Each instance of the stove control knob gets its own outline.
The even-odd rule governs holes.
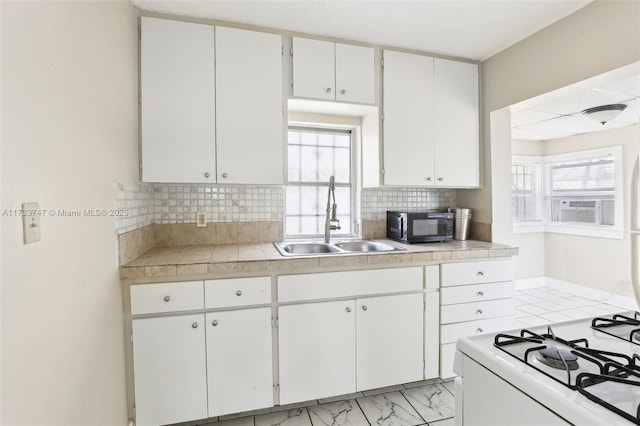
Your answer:
[[[480,309],[478,309],[476,312],[476,314],[480,315],[484,312]]]

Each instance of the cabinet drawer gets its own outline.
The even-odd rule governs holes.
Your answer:
[[[507,330],[517,327],[514,320],[509,317],[499,317],[482,320],[471,321],[442,325],[441,328],[441,344],[455,343],[458,338],[470,336],[477,334],[495,332]]]
[[[180,282],[138,285],[134,285],[130,287],[131,302],[131,313],[134,315],[138,314],[159,313],[177,311],[203,309],[204,305],[203,281],[194,281],[192,282]]]
[[[510,258],[509,259],[459,263],[441,264],[441,286],[450,286],[507,281],[513,280],[513,264]]]
[[[510,280],[505,282],[491,283],[471,285],[445,287],[441,289],[441,304],[446,305],[460,303],[464,303],[512,297],[514,292],[513,284]]]
[[[498,317],[511,315],[513,311],[513,304],[512,299],[501,299],[489,301],[468,303],[452,305],[441,306],[441,323],[444,324],[481,319]]]
[[[271,303],[271,277],[252,277],[247,278],[212,280],[205,280],[205,308],[215,308],[267,304]]]

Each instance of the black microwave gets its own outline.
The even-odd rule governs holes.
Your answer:
[[[387,238],[406,243],[437,242],[452,240],[454,235],[454,212],[438,212],[434,211],[424,212],[409,212],[387,211]]]

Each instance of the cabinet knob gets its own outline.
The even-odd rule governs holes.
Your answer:
[[[482,291],[478,291],[477,294],[477,296],[481,297],[485,295],[484,294]]]
[[[477,276],[484,276],[484,272],[482,271],[478,271],[477,274]]]
[[[481,328],[477,328],[476,331],[476,333],[482,333],[483,331],[483,329]]]
[[[431,182],[432,181],[432,177],[428,177],[427,176],[426,181]]]
[[[346,94],[346,90],[344,89],[343,89],[339,92],[343,95]]]
[[[366,305],[363,305],[362,308],[363,311],[366,311],[368,309]]]
[[[326,90],[327,93],[331,93],[332,90],[329,86]]]
[[[228,176],[228,174],[226,173],[222,173],[222,178],[227,178]]]
[[[235,294],[237,295],[235,296],[240,296],[242,295],[242,291],[241,290],[237,290]]]
[[[479,308],[476,312],[476,314],[480,315],[481,314],[484,312],[480,309]]]
[[[204,175],[205,178],[209,178],[210,177],[210,173],[209,172],[205,172]]]
[[[346,310],[347,313],[350,313],[351,312],[351,308],[349,307],[347,307]]]
[[[441,182],[445,181],[444,180],[444,178],[442,177],[438,177],[438,181]]]
[[[171,299],[169,295],[168,295],[163,298],[164,302],[169,302]]]
[[[192,324],[192,328],[194,329],[198,328],[198,324],[199,323],[195,322],[193,323]]]
[[[217,320],[213,320],[212,322],[212,326],[214,326],[214,327],[218,325],[218,321]]]

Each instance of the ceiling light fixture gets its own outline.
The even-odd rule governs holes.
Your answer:
[[[611,105],[606,105],[589,108],[582,111],[581,113],[586,116],[604,125],[605,123],[614,119],[623,111],[626,109],[627,105],[623,104],[609,104]]]

